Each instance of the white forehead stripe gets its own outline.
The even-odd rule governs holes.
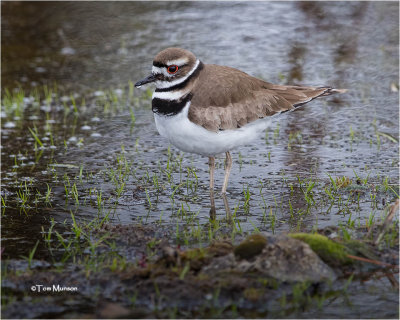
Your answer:
[[[157,88],[163,89],[166,88],[172,87],[181,83],[191,76],[198,67],[200,62],[199,60],[196,60],[196,64],[194,66],[188,73],[185,77],[180,78],[173,81],[161,81],[159,80],[155,82]],[[155,68],[154,65],[153,68]]]
[[[182,66],[188,63],[189,61],[189,59],[187,58],[179,58],[181,59],[171,60],[167,61],[166,63],[168,66],[173,65]]]
[[[153,66],[152,69],[152,73],[155,74],[162,74],[167,77],[171,77],[175,74],[169,74],[166,69],[165,67],[157,67]]]

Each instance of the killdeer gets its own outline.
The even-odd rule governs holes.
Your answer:
[[[230,171],[232,166],[232,158],[229,151],[233,148],[247,144],[267,128],[272,118],[278,115],[292,110],[319,97],[346,91],[327,87],[312,87],[276,85],[256,78],[234,68],[211,64],[203,64],[192,52],[179,48],[167,48],[156,55],[153,61],[152,72],[149,76],[135,84],[136,88],[148,83],[155,83],[156,89],[152,97],[152,110],[154,114],[156,126],[160,135],[167,138],[171,144],[183,151],[198,154],[209,157],[210,175],[210,191],[214,188],[215,154],[226,153],[226,166],[222,194],[226,193]]]

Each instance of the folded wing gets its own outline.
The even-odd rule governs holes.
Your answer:
[[[275,85],[253,77],[236,69],[215,65],[205,65],[199,76],[192,91],[193,95],[189,112],[189,120],[211,131],[216,132],[220,130],[236,129],[256,120],[274,115],[278,113],[291,110],[318,97],[341,91],[332,89],[328,87],[312,87]]]

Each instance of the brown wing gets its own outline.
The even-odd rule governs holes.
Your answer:
[[[198,78],[192,90],[193,95],[189,112],[189,120],[204,127],[210,131],[214,131],[238,128],[258,119],[273,115],[279,112],[290,110],[319,96],[327,93],[331,88],[302,87],[274,85],[259,79],[252,77],[245,73],[233,68],[215,65],[204,65],[204,69],[200,73]]]
[[[273,89],[275,93],[281,96],[285,99],[295,107],[302,105],[318,97],[323,96],[329,95],[333,93],[340,92],[344,92],[347,90],[336,90],[329,87],[317,87],[295,86],[273,85]]]

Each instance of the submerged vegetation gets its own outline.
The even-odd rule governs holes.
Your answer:
[[[2,233],[11,238],[13,220],[30,221],[38,216],[40,220],[32,245],[15,253],[10,241],[6,241],[3,254],[6,258],[2,269],[3,289],[3,307],[7,315],[18,315],[18,301],[25,295],[36,295],[27,289],[38,279],[50,286],[45,278],[68,286],[79,282],[79,293],[94,306],[98,298],[107,299],[112,292],[108,288],[142,280],[144,284],[126,289],[116,304],[100,310],[97,316],[112,315],[142,316],[148,314],[165,317],[187,316],[232,317],[249,315],[253,306],[261,316],[286,316],[304,308],[319,308],[352,288],[353,277],[360,277],[366,266],[376,266],[371,275],[389,267],[388,279],[395,288],[399,285],[392,274],[396,268],[396,251],[398,247],[398,216],[387,222],[390,205],[398,198],[399,190],[396,180],[387,176],[371,176],[368,170],[356,172],[350,177],[327,172],[325,177],[317,176],[312,169],[306,174],[288,174],[282,169],[277,176],[259,180],[257,185],[244,185],[224,200],[224,209],[217,207],[218,216],[205,216],[203,208],[209,207],[207,185],[199,178],[203,173],[191,159],[166,147],[157,158],[139,134],[128,146],[117,139],[109,139],[107,122],[116,123],[121,115],[128,120],[132,136],[141,124],[136,114],[147,110],[151,92],[137,93],[130,82],[124,89],[97,91],[80,96],[64,93],[56,86],[37,88],[28,93],[21,89],[4,91],[2,101],[3,138],[7,156],[3,156],[3,182],[1,194],[2,219],[8,226]],[[312,281],[306,280],[290,284],[278,276],[265,275],[257,267],[252,275],[237,274],[236,263],[246,269],[244,261],[260,260],[268,243],[278,241],[271,235],[290,231],[289,237],[306,243],[337,274],[341,274],[341,284],[314,291]],[[283,143],[289,152],[296,152],[305,141],[299,130],[284,136],[278,124],[265,138],[267,144]],[[185,311],[172,303],[183,303],[184,297],[170,301],[167,286],[178,286],[188,295],[200,294],[198,303]],[[369,140],[383,135],[372,133],[364,137],[351,129],[351,141]],[[241,153],[238,159],[240,171],[255,164]],[[338,216],[339,225],[333,228],[320,222],[331,215]],[[126,216],[133,206],[140,206],[139,212],[130,222]],[[104,281],[110,279],[102,289],[92,287],[87,281]],[[113,148],[102,153],[100,140],[114,144]],[[371,144],[371,150],[380,149],[383,142],[379,139]],[[260,306],[271,294],[268,312]],[[274,152],[267,151],[265,162],[274,161]],[[38,309],[38,316],[49,313],[49,308]],[[240,286],[241,297],[231,295]],[[152,302],[149,310],[145,306],[149,298]],[[386,225],[383,233],[378,230],[380,225]],[[80,161],[73,159],[81,152]],[[55,302],[63,310],[63,303]]]

